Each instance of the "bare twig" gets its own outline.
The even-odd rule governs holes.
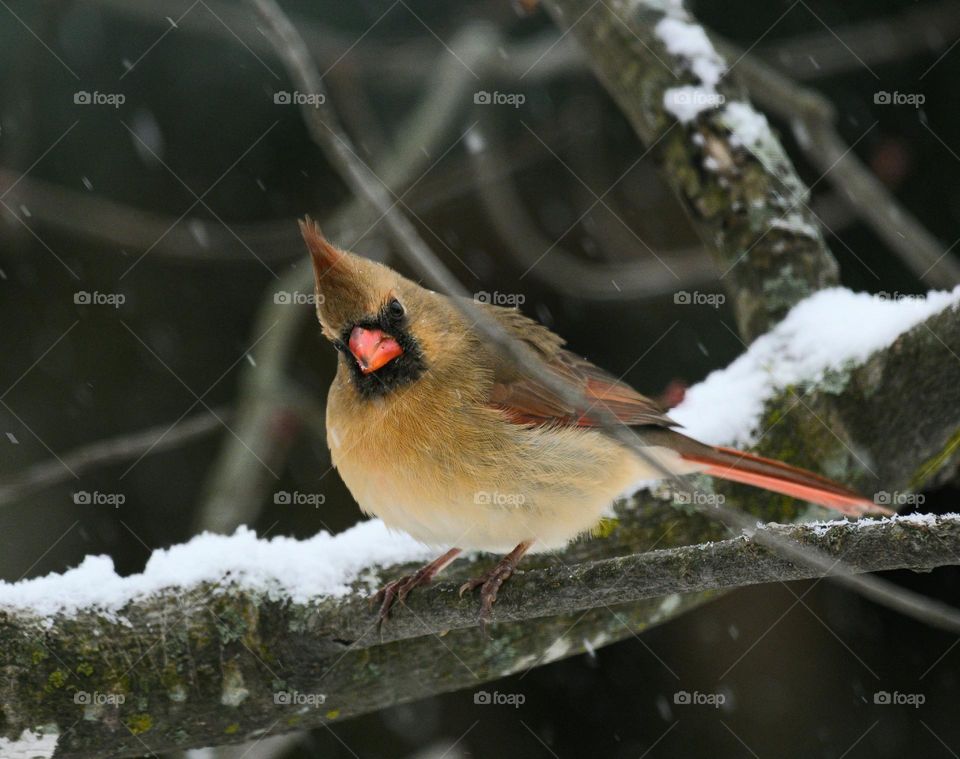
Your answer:
[[[835,111],[831,103],[816,91],[802,87],[763,63],[759,58],[747,55],[729,42],[718,41],[718,47],[732,60],[738,61],[735,72],[742,80],[756,100],[790,125],[801,149],[808,158],[837,190],[841,198],[857,212],[920,279],[932,287],[948,289],[960,281],[960,264],[944,245],[930,234],[916,218],[898,202],[884,185],[856,156],[835,128]]]
[[[310,53],[322,71],[335,66],[349,53],[351,65],[370,81],[389,82],[394,85],[419,88],[435,69],[436,40],[411,39],[397,42],[372,34],[359,46],[355,33],[342,33],[304,13],[292,12],[288,16],[295,27],[300,30]],[[557,44],[555,33],[545,33],[534,38],[511,42],[505,50],[506,55],[493,54],[484,64],[484,73],[494,77],[516,78],[528,71],[527,81],[543,81],[570,69],[572,62],[582,60],[573,45]],[[211,38],[234,44],[238,42],[264,59],[281,58],[274,46],[265,36],[242,6],[221,0],[205,0],[204,6],[198,6],[179,29],[181,33]],[[177,0],[156,0],[148,6],[119,0],[96,0],[98,5],[112,12],[144,24],[164,28],[168,25],[167,18],[177,19],[183,14],[184,8]],[[403,6],[398,6],[392,13],[404,14]],[[452,43],[448,46],[460,54],[458,47]],[[503,15],[509,19],[513,14],[508,10]]]
[[[231,409],[219,406],[208,413],[198,414],[173,426],[163,424],[133,433],[125,434],[79,447],[61,456],[56,460],[45,461],[32,466],[16,476],[0,482],[0,505],[12,503],[42,490],[69,480],[74,476],[82,474],[92,469],[107,466],[139,456],[152,455],[178,447],[215,432],[232,416]]]
[[[533,222],[524,207],[501,153],[504,145],[496,136],[491,118],[486,117],[474,129],[484,147],[470,153],[472,167],[477,177],[477,190],[484,207],[505,244],[509,246],[515,260],[535,278],[545,283],[555,292],[572,299],[636,301],[717,281],[716,267],[700,246],[677,250],[661,250],[649,257],[639,258],[644,254],[638,250],[636,260],[613,263],[584,262],[557,242],[549,241]],[[548,265],[538,266],[539,260],[547,254],[551,257]]]
[[[104,197],[72,190],[47,181],[6,169],[0,169],[0,192],[9,187],[14,187],[6,201],[9,207],[27,209],[29,224],[40,223],[52,229],[98,243],[94,250],[107,246],[138,251],[155,246],[152,252],[185,262],[210,261],[248,263],[253,260],[248,251],[237,239],[241,239],[266,262],[285,262],[293,259],[293,251],[299,251],[298,237],[285,226],[274,222],[246,224],[231,224],[232,234],[222,224],[198,218],[188,218],[177,224],[176,217],[139,209]]]
[[[862,70],[863,65],[878,66],[903,60],[916,55],[940,54],[955,42],[960,31],[960,17],[954,0],[943,0],[907,6],[900,12],[847,24],[830,24],[830,28],[823,28],[815,20],[811,22],[814,31],[785,39],[765,41],[756,52],[763,58],[800,80],[828,77],[853,70]],[[800,14],[807,12],[799,6],[794,12]]]

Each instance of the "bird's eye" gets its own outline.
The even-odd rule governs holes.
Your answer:
[[[394,320],[400,320],[405,314],[405,310],[403,305],[395,297],[387,304],[387,312],[390,318]]]

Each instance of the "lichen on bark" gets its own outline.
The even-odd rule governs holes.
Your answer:
[[[817,220],[805,204],[808,192],[774,133],[769,129],[755,145],[744,146],[734,137],[727,108],[730,103],[749,104],[745,92],[726,76],[717,87],[726,104],[702,112],[691,123],[679,123],[664,107],[664,93],[684,83],[697,83],[687,60],[671,54],[654,31],[658,22],[668,15],[693,21],[679,3],[663,3],[652,0],[623,0],[617,3],[593,3],[589,0],[543,0],[558,25],[578,40],[593,68],[644,143],[651,148],[667,182],[677,193],[704,245],[714,254],[728,290],[741,333],[748,341],[767,331],[795,304],[814,291],[838,283],[838,267],[823,238]]]

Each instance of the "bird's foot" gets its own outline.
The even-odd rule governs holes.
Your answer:
[[[520,560],[530,547],[533,541],[525,541],[504,557],[492,568],[487,572],[464,583],[459,590],[460,596],[479,587],[481,588],[481,603],[479,617],[479,623],[482,631],[486,634],[486,626],[490,619],[493,606],[497,598],[498,591],[503,584],[514,572]]]
[[[377,623],[379,627],[389,616],[394,605],[398,602],[402,604],[413,589],[420,586],[428,585],[439,572],[452,561],[460,553],[460,549],[453,548],[442,556],[411,574],[389,582],[374,595],[370,599],[370,604],[380,603]]]

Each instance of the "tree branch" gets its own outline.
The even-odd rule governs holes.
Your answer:
[[[926,570],[960,562],[960,515],[802,525],[766,525],[751,536],[573,564],[543,565],[516,575],[495,608],[496,640],[486,641],[476,629],[475,599],[459,598],[453,581],[414,594],[378,636],[362,583],[345,599],[320,599],[305,605],[267,598],[237,586],[175,589],[130,603],[114,618],[88,611],[49,624],[27,613],[9,611],[0,616],[0,644],[7,658],[2,692],[7,736],[17,736],[39,724],[75,726],[60,736],[56,757],[122,757],[182,748],[244,741],[262,733],[308,728],[423,695],[479,683],[532,665],[552,647],[559,656],[579,649],[566,634],[557,635],[557,623],[585,610],[600,610],[576,636],[610,634],[640,611],[650,618],[680,606],[680,595],[821,576],[804,564],[787,561],[756,538],[772,531],[782,540],[817,549],[856,572],[902,569]],[[323,694],[323,706],[284,705],[284,693]],[[528,619],[557,618],[535,626],[521,624]],[[391,577],[405,568],[392,566],[379,574]],[[442,667],[426,663],[428,654],[445,661]]]
[[[727,105],[702,111],[696,119],[683,125],[664,107],[667,92],[687,83],[701,84],[690,72],[690,60],[670,53],[654,29],[666,17],[665,4],[640,0],[626,0],[616,5],[579,0],[543,0],[557,24],[577,39],[596,73],[629,120],[640,139],[657,155],[666,179],[687,210],[698,235],[717,260],[731,296],[741,333],[748,341],[765,332],[794,305],[815,290],[838,283],[838,265],[824,242],[817,220],[805,205],[809,194],[777,139],[768,130],[762,136],[764,161],[733,138],[728,108],[735,102],[749,108],[745,96],[725,76],[716,88]],[[683,11],[672,4],[670,14]]]

